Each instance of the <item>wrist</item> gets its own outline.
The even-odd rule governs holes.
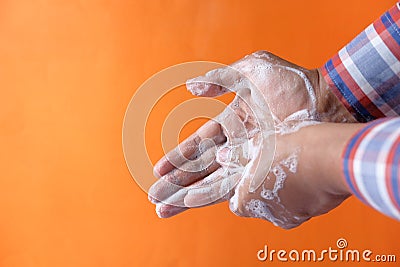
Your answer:
[[[343,122],[348,123],[357,122],[354,117],[346,108],[340,101],[332,91],[329,86],[324,77],[320,68],[312,70],[317,73],[318,79],[317,77],[318,83],[315,90],[317,99],[317,111],[320,116],[320,120],[324,122]]]
[[[309,167],[305,170],[309,176],[319,177],[318,186],[325,191],[333,195],[338,195],[349,196],[351,193],[344,179],[343,172],[343,163],[342,154],[347,145],[348,142],[355,133],[365,125],[363,124],[353,124],[325,123],[304,128],[300,132],[300,137],[303,141],[302,154],[303,165],[308,165]]]

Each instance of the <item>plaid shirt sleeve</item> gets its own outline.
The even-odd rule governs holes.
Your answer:
[[[384,117],[400,116],[400,6],[398,2],[384,14],[329,60],[322,68],[323,75],[332,90],[338,98],[355,117],[358,121],[365,122]]]
[[[400,118],[386,118],[376,120],[368,124],[351,138],[346,147],[343,153],[343,171],[346,183],[353,194],[365,203],[384,214],[385,214],[400,221]]]

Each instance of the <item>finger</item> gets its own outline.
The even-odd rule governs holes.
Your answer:
[[[186,206],[191,205],[189,207],[203,206],[222,198],[233,189],[241,176],[235,173],[242,173],[243,166],[244,166],[248,163],[248,159],[243,156],[246,154],[246,146],[244,145],[232,147],[225,145],[219,148],[215,159],[221,167],[215,171],[209,172],[209,175],[187,187],[182,188],[176,187],[169,194],[168,198],[165,202],[168,204]],[[153,189],[152,194],[154,194],[160,199],[161,194],[165,194],[168,189],[159,187],[161,189]],[[186,196],[185,202],[181,202]],[[192,196],[195,198],[192,203]],[[189,196],[185,195],[189,192]],[[195,195],[199,195],[199,197],[193,196]],[[181,181],[178,182],[182,185]]]
[[[240,148],[244,148],[240,141],[242,138],[246,138],[247,131],[242,120],[231,106],[228,106],[215,120],[205,125],[197,131],[194,138],[190,138],[184,142],[176,149],[168,154],[156,164],[154,169],[159,175],[163,175],[161,179],[154,184],[150,189],[149,194],[149,200],[155,204],[164,200],[179,191],[181,186],[187,186],[208,175],[216,170],[215,155],[219,155],[221,151],[216,152],[216,147],[208,142],[197,141],[200,140],[211,140],[209,138],[214,136],[214,139],[219,142],[229,140],[229,146]],[[183,151],[183,156],[179,156],[179,150]],[[208,149],[204,152],[203,142]],[[221,149],[225,145],[218,144]],[[183,157],[188,157],[192,153],[189,160]],[[221,165],[221,160],[216,161]],[[189,151],[188,147],[193,148]],[[196,146],[197,148],[193,149]]]
[[[180,207],[179,207],[162,203],[161,202],[156,204],[156,214],[157,214],[159,218],[168,218],[179,214],[189,209],[190,208]]]
[[[260,192],[250,193],[248,190],[250,181],[254,174],[248,168],[243,174],[243,176],[239,183],[235,189],[233,196],[229,200],[229,207],[232,212],[238,216],[243,217],[247,217],[260,218],[271,222],[275,224],[281,223],[274,215],[274,211],[272,206],[270,206],[275,204],[258,197]]]
[[[190,189],[184,199],[185,206],[190,207],[201,207],[206,206],[211,204],[209,203],[214,203],[224,201],[228,199],[232,194],[233,190],[239,181],[241,177],[241,173],[237,173],[226,177],[225,178],[222,174],[219,180],[217,177],[217,180],[207,186]]]
[[[281,170],[272,170],[271,177],[276,176],[272,180],[270,177],[265,179],[263,186],[257,188],[254,193],[249,192],[250,184],[254,178],[256,169],[253,167],[256,165],[251,165],[243,174],[243,177],[235,188],[234,195],[230,198],[229,203],[230,210],[235,214],[242,217],[249,217],[258,218],[272,222],[276,226],[288,229],[295,227],[304,222],[304,218],[300,216],[294,217],[287,210],[283,205],[276,192],[276,186],[283,186],[283,184],[277,185],[282,182],[281,178],[282,175]],[[268,188],[274,188],[272,189],[266,189]]]
[[[193,188],[198,188],[206,186],[212,182],[215,177],[220,177],[214,173],[221,174],[222,168],[220,168],[212,174],[206,177],[206,178],[194,183],[187,187],[181,188],[180,190],[170,197],[164,202],[158,202],[156,205],[156,211],[157,215],[161,218],[167,218],[176,215],[189,209],[189,207],[183,207],[184,203],[184,199],[188,192]],[[214,204],[219,203],[226,200],[226,199],[221,199],[209,204],[210,205]]]
[[[158,180],[149,190],[149,195],[154,199],[158,201],[164,201],[173,195],[184,187],[194,183],[199,180],[207,176],[211,173],[218,169],[219,165],[215,160],[215,154],[216,149],[210,148],[197,159],[192,161],[188,161],[181,166],[168,173]]]
[[[254,75],[258,75],[260,71],[260,66],[264,66],[264,70],[268,70],[271,65],[280,65],[295,68],[299,67],[267,51],[257,51],[235,62],[229,66],[210,71],[205,75],[190,79],[186,83],[187,89],[193,94],[199,96],[212,97],[219,96],[230,91],[236,92],[241,88],[249,85],[249,78],[251,79]]]
[[[271,143],[274,144],[274,140],[275,136],[260,136],[251,140],[255,143],[258,143],[257,154],[256,158],[252,160],[251,164],[248,171],[252,173],[252,177],[250,178],[250,182],[248,190],[252,193],[256,191],[262,184],[267,176],[269,171],[272,164],[273,159],[274,147],[271,147]]]
[[[197,130],[197,131],[158,161],[154,167],[154,175],[159,178],[165,175],[173,170],[178,167],[179,167],[189,160],[194,158],[213,145],[218,145],[225,142],[226,138],[224,135],[220,125],[215,120],[210,120]]]
[[[250,157],[250,161],[247,163],[242,175],[240,182],[235,190],[235,194],[230,198],[229,205],[231,211],[239,216],[248,217],[248,212],[242,204],[247,201],[248,196],[253,195],[258,195],[257,191],[261,191],[260,187],[258,187],[252,192],[250,192],[251,185],[255,183],[264,182],[267,176],[269,169],[269,165],[264,166],[262,162],[260,162],[261,157],[260,152],[260,140],[263,137],[257,136],[251,140],[249,145],[253,148],[252,155],[256,155],[254,157]],[[265,168],[265,170],[257,170]]]
[[[161,202],[156,205],[156,214],[157,214],[159,218],[169,218],[173,216],[175,216],[181,213],[190,209],[192,208],[184,207],[179,207],[162,203]],[[214,202],[207,204],[202,207],[209,206],[221,203],[227,200],[228,198],[229,197],[219,199]]]
[[[158,203],[156,206],[156,212],[159,218],[169,218],[173,216],[175,216],[185,211],[192,209],[193,208],[183,207],[177,207],[175,206],[162,203]],[[201,207],[209,206],[221,203],[227,200],[228,198],[229,197],[224,197]]]
[[[236,62],[230,66],[209,71],[205,75],[190,79],[186,82],[186,86],[189,91],[194,95],[198,96],[213,97],[222,95],[230,91],[237,91],[239,85],[246,81],[245,77],[235,68],[240,61]]]

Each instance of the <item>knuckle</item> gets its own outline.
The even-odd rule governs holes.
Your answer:
[[[181,183],[180,179],[178,178],[177,171],[172,171],[164,176],[164,177],[160,180],[164,182],[164,184],[168,184],[181,185],[180,183]]]

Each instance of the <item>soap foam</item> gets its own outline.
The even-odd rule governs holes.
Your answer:
[[[304,127],[317,124],[318,116],[316,108],[317,101],[314,89],[306,74],[301,70],[286,66],[269,63],[271,56],[267,53],[257,52],[234,64],[234,67],[246,73],[248,77],[240,74],[231,67],[222,68],[208,72],[205,76],[193,79],[188,81],[188,90],[196,95],[206,95],[210,87],[203,84],[208,83],[220,85],[212,88],[220,88],[218,95],[229,91],[235,92],[236,96],[232,103],[232,108],[228,108],[222,114],[217,117],[217,121],[221,124],[227,137],[227,142],[218,148],[216,160],[225,170],[230,169],[229,175],[241,173],[243,177],[235,187],[228,183],[221,188],[220,194],[224,193],[230,189],[234,189],[234,193],[229,202],[230,209],[237,214],[240,200],[239,193],[244,184],[245,179],[260,179],[262,183],[268,175],[268,169],[263,177],[255,175],[257,168],[266,167],[262,162],[256,162],[262,150],[270,149],[271,144],[262,140],[269,140],[273,134],[284,135],[295,132]],[[308,93],[309,107],[290,114],[281,120],[271,111],[272,115],[268,113],[269,108],[265,97],[253,84],[263,84],[271,74],[274,68],[294,73],[302,79]],[[253,217],[262,218],[287,229],[295,225],[287,217],[291,215],[280,202],[279,192],[284,186],[288,173],[297,173],[298,157],[300,151],[296,150],[286,158],[272,166],[269,174],[275,176],[275,181],[272,189],[266,189],[263,184],[261,192],[261,198],[278,204],[283,208],[286,218],[278,219],[272,214],[266,202],[259,199],[252,199],[246,203],[245,208]],[[243,99],[250,108],[256,119],[258,126],[251,129],[246,128],[246,123],[248,123],[251,115],[246,113],[245,118],[238,123],[238,118],[233,119],[232,114]],[[218,153],[229,150],[229,157],[218,157]],[[202,84],[200,87],[192,84]],[[217,84],[222,81],[226,84]]]

